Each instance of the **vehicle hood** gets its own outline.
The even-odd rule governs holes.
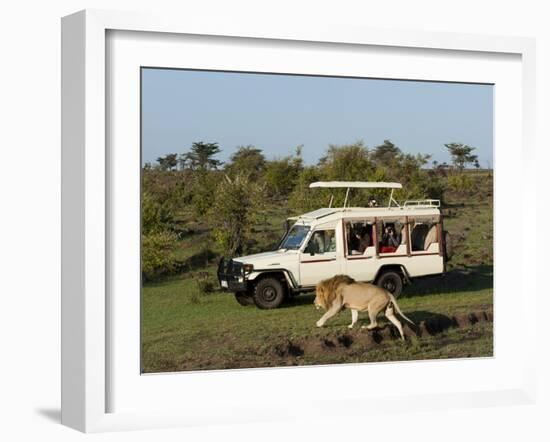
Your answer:
[[[279,249],[281,250],[259,253],[235,258],[232,260],[246,264],[253,264],[255,268],[264,268],[275,267],[279,266],[284,262],[296,256],[298,252],[297,250],[291,250]]]

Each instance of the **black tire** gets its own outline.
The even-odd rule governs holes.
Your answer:
[[[254,304],[253,296],[246,292],[238,292],[236,293],[235,294],[235,298],[238,303],[242,306],[249,306]]]
[[[266,277],[262,279],[256,284],[253,297],[254,302],[257,307],[263,309],[273,309],[279,307],[283,302],[285,298],[285,290],[282,284],[278,279]]]
[[[403,280],[400,272],[388,270],[383,272],[377,279],[376,285],[387,290],[394,295],[395,299],[399,297],[402,291],[403,287]]]

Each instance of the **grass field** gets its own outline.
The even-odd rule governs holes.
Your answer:
[[[150,372],[222,368],[255,367],[281,365],[382,361],[492,355],[492,324],[479,325],[471,330],[451,329],[434,337],[412,339],[404,343],[394,341],[366,351],[361,347],[355,354],[317,351],[294,357],[276,352],[288,342],[341,336],[347,333],[350,316],[345,310],[321,329],[314,327],[321,314],[313,305],[314,294],[303,294],[282,308],[274,310],[260,310],[253,306],[245,307],[238,305],[231,294],[217,292],[194,296],[198,289],[192,278],[150,285],[143,290],[143,314],[142,331],[143,371]],[[470,288],[446,290],[442,281],[435,279],[424,281],[416,290],[412,288],[399,300],[400,308],[416,323],[440,315],[448,316],[488,309],[492,306],[492,276],[487,268],[485,274],[467,275],[456,272],[447,276],[449,284],[457,284],[453,279],[469,282]],[[368,324],[368,318],[360,315],[359,324]],[[368,333],[357,326],[356,333]]]
[[[179,243],[175,253],[182,262],[180,274],[159,282],[145,284],[142,290],[142,372],[149,372],[321,364],[493,356],[492,322],[483,322],[465,327],[451,327],[432,335],[409,335],[405,343],[391,338],[372,343],[376,336],[365,330],[347,331],[351,315],[345,310],[320,329],[314,325],[322,313],[313,307],[314,294],[302,294],[277,310],[260,310],[255,307],[241,307],[230,294],[219,292],[215,285],[215,258],[208,249],[207,233],[198,226]],[[445,227],[453,237],[455,253],[447,275],[418,281],[406,289],[399,301],[400,308],[416,323],[438,317],[446,318],[478,311],[492,311],[493,299],[492,256],[492,176],[484,174],[477,177],[477,190],[473,198],[449,193],[444,211],[446,216]],[[270,222],[257,229],[260,249],[263,244],[276,241],[282,232],[282,222],[287,215],[286,210],[273,209],[266,217]],[[360,315],[359,325],[368,324],[368,318]]]

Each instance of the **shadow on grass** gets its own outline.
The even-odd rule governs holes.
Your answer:
[[[454,269],[441,276],[440,275],[413,280],[413,283],[405,288],[401,296],[412,297],[436,294],[456,293],[462,291],[477,291],[493,288],[493,265],[480,265],[478,266],[472,266],[462,269]],[[313,304],[315,297],[315,291],[303,293],[292,298],[281,306],[281,308],[287,308],[302,305]]]
[[[413,283],[405,288],[401,296],[419,296],[436,294],[453,293],[461,291],[477,291],[493,288],[493,265],[478,265],[476,266],[469,266],[462,269],[454,269],[443,275],[423,278],[414,280]]]
[[[212,265],[219,260],[219,256],[210,249],[204,249],[199,252],[182,261],[178,262],[176,266],[175,272],[180,273],[186,273],[194,270],[203,269],[208,267]]]
[[[287,308],[294,307],[302,305],[311,305],[313,308],[313,304],[315,297],[315,292],[305,292],[293,297],[282,304],[279,308]]]

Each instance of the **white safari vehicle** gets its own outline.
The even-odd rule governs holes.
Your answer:
[[[314,182],[309,188],[347,188],[343,207],[332,207],[333,196],[328,206],[287,220],[294,222],[274,251],[228,259],[222,258],[218,268],[218,279],[222,289],[235,293],[236,300],[243,305],[255,304],[260,308],[269,309],[278,307],[288,298],[313,289],[318,282],[338,274],[345,274],[359,281],[373,282],[399,296],[404,285],[421,276],[443,274],[450,250],[448,234],[444,230],[439,200],[423,200],[407,201],[400,206],[393,197],[394,190],[403,187],[398,183],[366,182]],[[349,192],[351,188],[391,189],[388,204],[383,207],[377,206],[374,200],[369,201],[368,207],[347,207]]]

